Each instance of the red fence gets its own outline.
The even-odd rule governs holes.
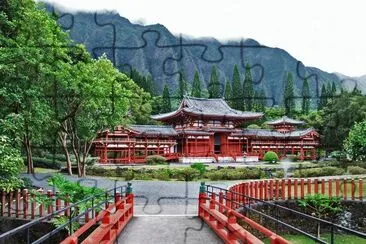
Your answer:
[[[23,191],[18,190],[7,193],[5,192],[0,192],[1,200],[1,205],[0,216],[3,217],[3,216],[19,218],[24,219],[34,219],[50,214],[54,212],[70,205],[70,203],[66,201],[59,199],[58,198],[54,199],[54,193],[50,190],[46,191],[42,190],[37,190],[38,194],[36,198],[36,194],[30,193],[27,189],[21,190]],[[44,198],[45,201],[40,202],[35,199],[38,198]],[[65,211],[64,215],[68,217],[68,213],[69,212]],[[49,201],[45,200],[49,198]],[[58,192],[55,193],[58,194]],[[47,204],[44,203],[47,202]]]
[[[249,201],[249,198],[244,197],[244,195],[250,197],[262,200],[279,200],[302,199],[306,195],[319,193],[331,196],[341,197],[344,200],[355,200],[362,201],[365,187],[363,179],[284,179],[274,180],[262,180],[238,183],[230,187],[229,190],[236,193],[241,193],[237,195],[235,193],[233,197],[234,202],[245,204]]]
[[[61,244],[75,244],[79,243],[79,237],[87,231],[91,227],[101,221],[101,224],[81,243],[83,244],[102,243],[109,244],[115,243],[116,239],[133,216],[134,197],[132,193],[127,194],[125,198],[121,198],[121,194],[117,193],[116,198],[116,204],[110,204],[106,209],[101,211],[97,216],[90,220],[75,232],[63,241]]]
[[[268,238],[272,244],[285,244],[289,242],[273,232],[252,220],[234,210],[233,207],[234,201],[233,201],[231,192],[222,192],[216,193],[213,191],[206,190],[203,182],[200,189],[199,202],[199,217],[203,219],[216,233],[225,243],[263,243],[262,241],[238,224],[237,220],[243,221],[254,229],[260,232]]]

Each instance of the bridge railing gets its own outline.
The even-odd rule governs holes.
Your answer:
[[[273,189],[266,184],[265,181],[247,182],[235,185],[227,189],[211,186],[206,186],[208,194],[211,192],[221,195],[226,196],[226,201],[230,201],[229,206],[234,210],[241,212],[246,217],[254,221],[259,221],[269,228],[274,229],[277,233],[280,229],[282,233],[289,233],[302,235],[310,239],[319,243],[329,243],[318,236],[317,230],[324,230],[330,234],[330,243],[334,243],[337,237],[336,234],[343,233],[353,236],[361,241],[366,238],[366,234],[304,213],[282,206],[270,200],[283,200],[298,199],[302,196],[288,193],[293,191],[293,185],[291,186],[291,180],[282,181],[285,185],[282,192],[279,188],[274,187],[275,192],[279,189],[281,194],[273,194]],[[362,180],[356,182],[355,180],[345,180],[342,184],[363,184]],[[314,180],[309,182],[321,183],[319,189],[324,189],[325,180]],[[314,227],[314,232],[310,231],[303,226]],[[339,180],[332,180],[327,182],[338,184]],[[318,193],[325,192],[324,190],[316,191],[312,192]],[[252,227],[249,223],[244,223],[245,226]],[[357,201],[363,199],[362,195],[358,195],[360,196]],[[352,200],[352,193],[344,196],[350,195]],[[345,189],[350,186],[352,185],[346,185]],[[289,219],[296,220],[288,222]],[[286,183],[290,186],[286,188]],[[283,194],[284,190],[287,194]],[[275,196],[283,196],[278,198]],[[256,191],[256,185],[258,189]]]
[[[303,199],[305,195],[311,195],[319,193],[331,196],[341,197],[344,200],[357,200],[361,201],[364,200],[364,193],[365,183],[363,179],[344,178],[342,179],[306,179],[302,178],[298,179],[296,179],[256,180],[248,182],[244,182],[233,185],[229,189],[234,192],[240,193],[253,198],[263,200],[280,200]],[[246,203],[243,201],[249,199],[242,197],[234,200],[237,202]]]
[[[269,238],[271,244],[285,244],[290,242],[249,218],[237,212],[232,207],[233,203],[231,191],[209,185],[205,186],[203,182],[200,187],[199,204],[199,210],[198,208],[199,217],[203,219],[216,233],[225,243],[236,243],[240,242],[249,243],[262,243],[262,241],[241,226],[238,222],[243,222],[264,235]]]
[[[105,222],[117,211],[120,209],[124,209],[127,211],[123,211],[124,216],[123,220],[118,222],[120,225],[122,221],[126,225],[133,215],[134,198],[132,192],[131,184],[129,182],[128,185],[122,186],[107,190],[101,193],[90,196],[76,203],[70,204],[65,207],[52,212],[0,235],[0,243],[5,243],[9,238],[14,236],[14,235],[26,233],[26,243],[41,243],[51,238],[56,234],[63,230],[68,229],[69,233],[69,237],[62,243],[78,243],[78,238],[92,226],[101,220]],[[31,240],[31,228],[42,222],[46,222],[61,216],[65,216],[69,219],[65,223],[58,225],[55,229],[35,240]],[[82,224],[81,228],[75,231],[74,228],[74,223]],[[83,211],[79,211],[84,205],[91,206]],[[119,231],[122,231],[122,227]]]

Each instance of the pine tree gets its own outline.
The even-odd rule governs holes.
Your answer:
[[[328,93],[327,95],[328,92],[327,92],[325,84],[323,83],[321,90],[321,93],[318,105],[318,110],[320,110],[324,108],[326,106],[327,102],[327,97]]]
[[[266,94],[264,89],[260,89],[259,94],[259,111],[264,112],[265,112],[265,108],[267,103],[266,100]]]
[[[221,84],[219,80],[218,73],[217,75],[217,70],[216,66],[212,66],[211,72],[210,81],[208,86],[209,98],[218,98],[222,97],[222,91]]]
[[[239,110],[243,110],[243,92],[241,83],[240,78],[240,74],[237,65],[235,65],[233,70],[232,83],[232,93],[231,97],[232,101],[232,108]]]
[[[249,111],[251,111],[253,108],[253,99],[254,93],[253,82],[250,69],[250,65],[248,64],[246,64],[245,71],[245,78],[243,84],[243,90],[244,106],[244,110]]]
[[[188,91],[188,87],[185,76],[184,70],[182,70],[180,71],[179,80],[179,85],[178,90],[179,88],[178,95],[181,100],[185,95],[186,95]]]
[[[302,113],[304,114],[308,114],[310,111],[310,94],[309,85],[307,79],[305,79],[303,83],[302,94]]]
[[[334,81],[332,82],[331,93],[332,97],[333,97],[337,95],[337,89]]]
[[[283,101],[285,109],[285,114],[288,116],[292,116],[294,112],[295,108],[294,93],[293,76],[292,73],[288,72],[287,73],[287,77],[285,83],[284,94]]]
[[[192,83],[192,87],[191,96],[200,98],[202,96],[201,91],[201,82],[200,80],[198,71],[196,70],[194,75],[194,79]]]
[[[229,105],[232,105],[232,101],[231,98],[232,92],[231,87],[230,80],[228,80],[226,81],[225,90],[224,97],[226,101],[227,101]]]
[[[162,98],[162,113],[166,113],[171,111],[171,99],[169,89],[166,83],[164,86]]]

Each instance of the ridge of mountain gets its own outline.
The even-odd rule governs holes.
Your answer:
[[[328,82],[335,82],[338,88],[343,87],[351,90],[355,85],[365,93],[366,89],[366,76],[356,77],[351,77],[338,73],[328,73],[315,67],[305,66],[285,50],[277,47],[270,47],[256,48],[262,44],[251,38],[241,40],[245,46],[253,46],[253,48],[244,48],[243,57],[237,49],[224,48],[218,49],[223,44],[240,45],[240,40],[219,41],[214,38],[196,38],[185,36],[181,37],[184,44],[191,43],[203,45],[199,46],[183,47],[182,56],[178,58],[179,48],[173,45],[179,45],[180,37],[173,35],[163,24],[143,25],[134,23],[114,12],[91,13],[85,12],[77,12],[72,15],[66,15],[58,21],[62,27],[72,27],[69,31],[72,40],[77,43],[83,43],[94,56],[99,56],[104,53],[113,61],[112,47],[136,47],[131,49],[125,48],[116,48],[115,65],[124,72],[134,68],[144,75],[150,74],[153,78],[154,84],[157,91],[162,91],[163,83],[167,83],[172,91],[178,87],[178,74],[170,75],[175,71],[184,70],[187,82],[191,84],[195,70],[199,71],[201,79],[206,87],[210,79],[211,67],[214,63],[217,67],[220,79],[224,87],[225,80],[231,79],[234,65],[238,65],[242,82],[244,78],[245,66],[241,60],[254,66],[251,70],[256,89],[264,89],[268,98],[274,99],[274,105],[281,104],[285,77],[287,71],[293,73],[294,79],[295,95],[300,96],[304,77],[308,77],[312,97],[317,98],[320,94],[321,85]],[[222,53],[224,59],[219,62],[212,62],[219,60]],[[113,36],[113,26],[114,26],[117,34]],[[180,61],[173,63],[172,57]],[[50,12],[53,7],[47,6]],[[259,83],[262,72],[263,76]]]

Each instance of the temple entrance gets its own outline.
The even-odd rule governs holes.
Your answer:
[[[214,153],[217,154],[221,154],[221,135],[217,133],[215,133],[214,136]]]

